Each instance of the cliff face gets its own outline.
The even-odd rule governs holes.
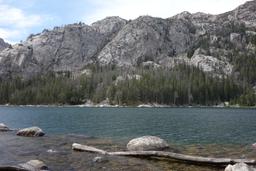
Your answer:
[[[4,41],[4,40],[0,38],[0,51],[1,51],[6,48],[9,47],[9,44]]]
[[[256,49],[256,45],[253,40],[256,39],[256,0],[248,2],[232,11],[218,15],[213,15],[201,13],[190,14],[187,11],[167,19],[156,18],[148,16],[143,16],[131,21],[127,21],[118,17],[109,17],[105,19],[94,23],[90,26],[81,23],[77,24],[72,24],[62,27],[57,27],[52,30],[45,30],[41,33],[36,35],[32,35],[24,42],[5,49],[0,52],[0,75],[16,74],[20,74],[25,77],[29,77],[36,74],[50,71],[59,72],[69,71],[75,73],[80,73],[85,69],[88,64],[96,63],[102,65],[115,65],[121,67],[129,67],[129,68],[146,65],[150,63],[155,66],[173,67],[178,63],[184,63],[201,67],[206,72],[230,75],[233,71],[233,57],[235,53],[250,54],[255,54]],[[0,51],[2,46],[0,40]]]
[[[58,72],[66,71],[77,72],[83,69],[83,67],[95,61],[97,55],[101,50],[111,39],[126,23],[126,21],[117,17],[109,18],[93,24],[92,26],[88,26],[81,23],[68,25],[64,27],[56,27],[50,31],[45,29],[42,33],[35,35],[31,35],[25,42],[15,45],[11,48],[7,48],[0,53],[0,72],[5,75],[11,72],[12,74],[19,73],[26,77],[38,73],[51,71]]]

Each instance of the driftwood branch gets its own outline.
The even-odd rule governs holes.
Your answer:
[[[106,151],[99,149],[89,146],[87,146],[83,145],[75,143],[72,145],[72,149],[78,151],[84,151],[96,153],[103,154],[108,154]]]
[[[88,146],[75,143],[72,145],[72,149],[78,151],[82,151],[94,153],[117,156],[124,156],[143,157],[158,157],[162,158],[173,159],[186,162],[189,162],[201,164],[221,165],[223,165],[239,163],[244,163],[252,165],[256,165],[256,160],[246,159],[240,159],[220,158],[212,158],[196,156],[187,155],[169,152],[161,151],[131,151],[113,152],[109,152],[89,146]]]

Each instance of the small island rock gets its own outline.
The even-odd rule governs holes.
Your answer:
[[[256,171],[256,169],[252,167],[247,165],[248,164],[242,163],[238,163],[234,165],[228,165],[225,169],[225,171]]]
[[[127,149],[130,151],[141,151],[158,150],[162,150],[168,148],[170,148],[169,147],[168,143],[164,140],[158,137],[154,136],[145,136],[137,138],[131,140],[127,145]]]
[[[26,163],[18,165],[25,169],[31,171],[47,171],[49,170],[47,166],[42,161],[36,160],[31,160]]]
[[[9,131],[11,130],[5,125],[6,124],[1,123],[0,124],[0,132]]]
[[[31,128],[27,128],[19,130],[17,133],[18,136],[34,137],[38,137],[43,136],[46,134],[42,131],[43,130],[37,127],[29,127]]]

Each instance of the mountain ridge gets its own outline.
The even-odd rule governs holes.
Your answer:
[[[148,16],[141,16],[134,20],[126,20],[116,16],[103,19],[92,24],[88,25],[82,23],[70,24],[63,27],[56,27],[51,30],[45,30],[41,33],[29,36],[26,41],[12,46],[13,47],[5,46],[5,49],[0,50],[0,75],[5,76],[10,74],[15,75],[21,75],[28,78],[34,75],[50,71],[57,72],[70,72],[78,74],[82,72],[88,65],[96,63],[100,65],[115,65],[119,67],[131,68],[146,65],[151,62],[156,66],[167,67],[171,68],[178,63],[185,63],[189,65],[198,66],[202,68],[205,72],[210,72],[216,75],[230,75],[234,72],[232,68],[234,67],[231,57],[236,50],[246,53],[254,53],[255,49],[255,45],[247,41],[256,35],[256,16],[255,12],[256,4],[255,0],[249,1],[232,11],[217,15],[206,14],[200,12],[192,14],[188,12],[183,12],[172,17],[165,19]]]

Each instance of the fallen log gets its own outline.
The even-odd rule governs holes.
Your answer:
[[[72,149],[76,151],[84,151],[96,153],[102,154],[106,154],[109,152],[103,151],[105,150],[98,149],[94,147],[83,145],[75,143],[72,145]]]
[[[181,161],[197,163],[213,164],[220,165],[233,164],[237,163],[241,163],[252,164],[250,165],[256,164],[256,162],[255,160],[247,159],[239,159],[221,158],[212,158],[196,156],[187,155],[169,152],[161,151],[127,151],[123,152],[111,152],[107,154],[112,155],[125,156],[150,157],[161,157],[173,159]]]
[[[223,165],[239,163],[245,163],[251,165],[256,165],[256,160],[248,159],[240,159],[220,158],[213,158],[197,156],[186,155],[177,153],[162,151],[129,151],[113,152],[109,152],[89,146],[88,146],[75,143],[72,145],[72,149],[78,151],[82,151],[94,153],[116,156],[123,156],[142,157],[156,157],[163,158],[172,159],[185,162],[189,162],[201,164],[219,165]]]

